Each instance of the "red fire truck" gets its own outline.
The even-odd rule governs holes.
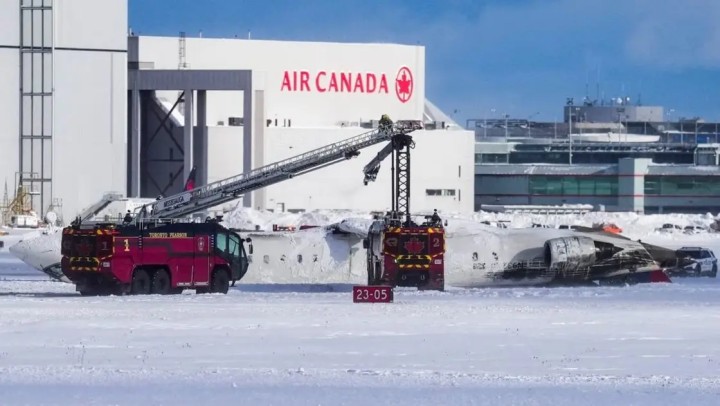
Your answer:
[[[76,223],[63,229],[62,242],[62,271],[76,286],[77,291],[84,295],[123,294],[164,294],[179,293],[186,289],[195,289],[199,293],[227,293],[229,286],[242,278],[248,270],[248,260],[244,243],[249,243],[249,254],[253,251],[251,240],[241,238],[237,233],[222,226],[215,220],[200,222],[189,219],[157,219],[128,223]]]
[[[395,226],[383,219],[376,220],[371,227],[364,245],[367,250],[368,286],[379,285],[413,287],[423,290],[444,290],[444,269],[445,233],[441,222],[435,222],[429,217],[426,222],[419,224],[414,223],[400,226]]]
[[[249,262],[246,253],[243,239],[234,231],[221,226],[218,220],[196,222],[185,217],[225,204],[251,192],[321,168],[351,159],[359,155],[361,150],[388,140],[391,149],[410,140],[409,133],[420,128],[415,122],[394,124],[384,115],[378,129],[228,178],[194,188],[195,168],[191,170],[185,191],[168,197],[159,196],[156,202],[140,207],[134,216],[130,212],[124,221],[112,223],[88,222],[89,219],[118,198],[115,194],[104,199],[84,211],[71,225],[63,230],[61,267],[64,274],[77,285],[77,290],[86,295],[121,293],[139,294],[158,293],[176,293],[186,289],[195,289],[199,292],[227,292],[229,286],[242,278],[247,271]],[[376,176],[377,170],[366,172],[366,178]],[[252,255],[252,244],[248,250]]]
[[[409,132],[422,128],[422,123],[414,121],[402,121],[394,126],[407,129],[408,133],[398,135],[364,168],[365,184],[376,179],[382,161],[391,155],[392,185],[392,209],[383,216],[376,216],[368,231],[368,237],[362,241],[367,253],[368,285],[417,287],[421,289],[436,290],[444,290],[445,279],[444,274],[445,234],[442,221],[436,211],[422,222],[415,222],[410,213],[410,151],[415,145]],[[385,125],[394,125],[387,118]]]

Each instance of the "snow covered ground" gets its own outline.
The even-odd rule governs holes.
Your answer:
[[[13,274],[0,284],[0,403],[4,405],[193,405],[210,403],[214,405],[454,405],[485,404],[520,405],[716,405],[720,395],[720,288],[716,279],[684,279],[675,283],[617,288],[509,288],[434,292],[398,291],[395,304],[352,304],[349,285],[244,285],[225,295],[207,295],[83,298],[76,295],[72,285],[38,280],[21,280],[24,266],[4,257],[0,272]]]
[[[50,281],[6,253],[0,253],[0,405],[296,405],[573,405],[718,405],[720,388],[720,281],[709,278],[677,279],[675,283],[624,287],[451,289],[445,293],[399,290],[393,304],[352,304],[351,285],[335,284],[311,285],[243,284],[226,295],[201,295],[83,298],[76,294],[72,285]],[[714,235],[662,235],[653,231],[662,222],[709,224],[711,216],[678,216],[652,219],[623,215],[614,221],[627,232],[652,242],[660,241],[677,246],[693,243],[720,251],[720,240]],[[236,212],[233,221],[262,226],[321,223],[310,215],[259,220],[261,214]],[[343,213],[336,218],[325,212],[324,224],[351,217],[368,219],[367,215]],[[595,221],[592,214],[574,220],[577,225]],[[539,221],[569,224],[572,217]],[[532,222],[536,219],[517,216],[514,223]],[[504,217],[485,213],[485,220]]]

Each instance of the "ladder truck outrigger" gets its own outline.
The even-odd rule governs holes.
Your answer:
[[[251,240],[242,238],[236,230],[227,228],[220,224],[220,218],[206,218],[203,222],[190,216],[238,199],[245,194],[358,156],[361,150],[383,142],[397,145],[419,127],[412,122],[400,121],[394,124],[384,116],[380,126],[372,131],[225,179],[167,197],[159,197],[155,202],[141,206],[122,221],[91,221],[92,217],[115,200],[121,199],[121,195],[109,195],[75,219],[69,226],[63,229],[61,248],[62,255],[61,266],[63,274],[75,284],[78,291],[86,295],[111,294],[159,294],[178,293],[185,289],[194,289],[199,293],[224,293],[246,274],[249,264],[247,254],[253,252]]]
[[[444,275],[445,233],[441,219],[435,210],[433,214],[424,216],[424,221],[416,223],[410,211],[410,151],[416,146],[410,132],[422,128],[422,123],[417,121],[394,124],[384,115],[379,126],[400,126],[408,129],[394,137],[388,145],[380,151],[374,159],[364,167],[365,184],[376,179],[382,162],[391,156],[392,188],[392,208],[381,218],[376,218],[369,228],[368,235],[362,242],[367,254],[367,274],[369,286],[414,287],[423,290],[444,290]]]

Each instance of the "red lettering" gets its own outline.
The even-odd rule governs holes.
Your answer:
[[[330,81],[329,88],[328,90],[336,92],[338,91],[338,87],[336,75],[334,72],[331,75]]]
[[[288,91],[292,91],[292,87],[291,87],[289,75],[288,71],[285,71],[283,78],[281,89],[281,91],[288,90]]]
[[[363,76],[362,74],[358,74],[356,77],[355,84],[353,91],[355,92],[364,93],[364,89]]]
[[[381,91],[385,93],[388,93],[388,87],[387,80],[385,74],[382,74],[379,87],[379,92]]]
[[[281,91],[292,91],[309,92],[316,91],[322,93],[328,92],[357,93],[389,93],[388,79],[385,74],[366,73],[362,74],[354,74],[350,72],[341,72],[341,73],[322,71],[318,71],[315,75],[314,80],[314,89],[310,84],[311,77],[309,71],[284,71],[281,87]],[[329,80],[325,78],[329,76]]]
[[[365,89],[367,93],[374,93],[376,89],[377,84],[377,80],[376,76],[372,73],[367,73],[366,76],[366,89]]]
[[[326,76],[326,72],[322,71],[321,71],[317,73],[316,80],[315,79],[316,88],[320,93],[326,92],[327,89],[322,87],[321,85],[320,78]]]
[[[352,90],[351,85],[352,79],[352,75],[349,73],[342,72],[340,75],[341,79],[341,84],[340,91],[343,92],[348,91],[346,92],[351,92]]]
[[[300,91],[310,91],[310,88],[308,83],[309,79],[309,72],[303,70],[300,74]]]

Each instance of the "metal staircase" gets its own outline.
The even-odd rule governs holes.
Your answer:
[[[358,155],[360,150],[387,141],[391,141],[398,136],[404,136],[423,127],[418,121],[399,121],[394,124],[381,127],[372,131],[295,156],[287,159],[258,168],[246,173],[212,183],[194,190],[182,193],[162,199],[153,204],[151,209],[147,205],[142,207],[138,215],[137,219],[170,218],[178,218],[235,200],[243,194],[316,170],[350,159]]]
[[[41,216],[51,202],[53,195],[53,169],[54,89],[55,12],[54,8],[56,1],[17,0],[20,8],[19,23],[19,67],[20,71],[19,106],[20,121],[19,132],[19,172],[23,175],[19,180],[19,184],[24,186],[31,196],[29,200],[32,209]]]

